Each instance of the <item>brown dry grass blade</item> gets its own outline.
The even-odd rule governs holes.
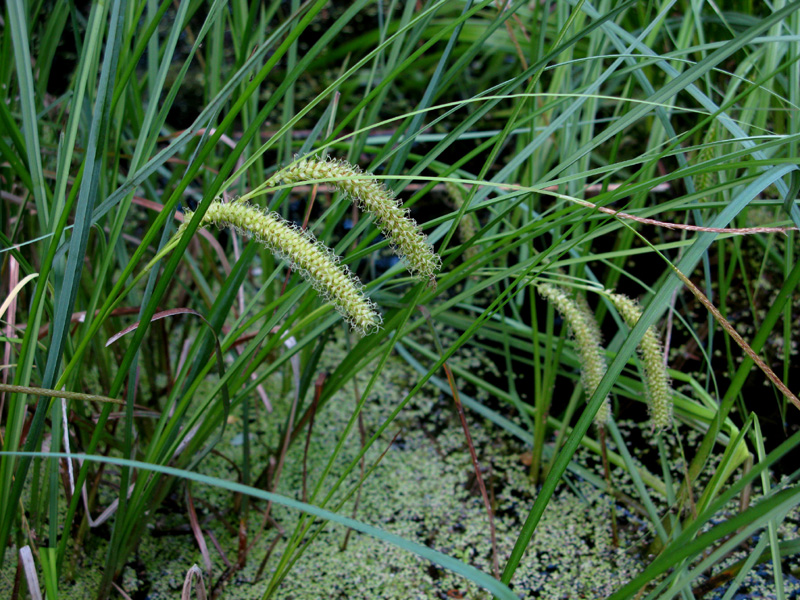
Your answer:
[[[314,424],[315,417],[324,384],[327,374],[323,372],[319,375],[315,385],[315,392],[310,411],[310,416],[304,449],[303,460],[302,483],[302,498],[304,503],[308,503],[307,484],[307,463],[309,447]]]
[[[0,308],[0,319],[2,319],[6,310],[8,310],[8,316],[6,320],[5,334],[7,338],[13,337],[16,321],[17,296],[22,288],[28,280],[33,278],[38,275],[30,274],[19,283],[19,262],[11,255],[8,264],[8,290],[10,290],[8,296]],[[9,341],[4,344],[2,363],[0,366],[0,381],[4,384],[8,382],[9,368],[11,361],[12,345]],[[2,393],[0,396],[0,414],[3,414],[3,410],[6,394]],[[2,442],[2,436],[0,436],[0,442]]]
[[[225,373],[223,355],[218,335],[213,327],[199,312],[186,308],[176,308],[158,312],[150,319],[150,323],[165,318],[182,314],[189,314],[198,317],[211,332],[214,338],[217,367],[220,379],[224,379]],[[216,438],[210,441],[204,450],[197,453],[193,460],[196,461],[206,454],[223,438],[230,411],[230,397],[227,381],[221,388],[220,392],[223,400],[223,412],[222,427]],[[142,323],[138,321],[111,336],[106,343],[106,348],[128,333],[135,331]],[[182,445],[178,447],[182,451],[186,446]]]
[[[197,600],[207,600],[207,594],[201,569],[195,564],[188,571],[186,575],[181,595],[181,600],[192,600],[192,584],[194,583],[195,592]]]
[[[122,316],[134,314],[138,314],[140,310],[140,307],[122,307],[114,309],[110,314],[110,316]],[[86,317],[86,311],[77,311],[70,316],[70,324],[80,323],[84,322]],[[40,327],[38,334],[38,339],[40,340],[47,336],[49,332],[49,322]],[[24,330],[27,328],[27,324],[22,324],[18,326],[20,330]],[[100,310],[95,310],[95,316],[100,315]]]
[[[772,370],[758,355],[727,320],[716,307],[689,278],[672,265],[673,270],[681,280],[714,317],[731,337],[754,362],[762,371],[767,377],[796,408],[800,409],[800,399],[792,392],[789,389]]]
[[[191,314],[198,317],[207,325],[211,328],[211,326],[208,322],[199,312],[186,308],[178,308],[157,312],[150,321],[151,323],[161,319],[181,314]],[[142,322],[138,321],[111,336],[108,340],[105,345],[107,347],[114,343],[125,335],[136,330]]]
[[[19,560],[26,578],[29,592],[32,600],[42,600],[42,596],[39,584],[37,571],[30,546],[26,545],[19,550]]]
[[[186,498],[188,515],[191,529],[199,547],[206,570],[207,577],[211,580],[212,570],[212,565],[210,556],[203,532],[198,519],[191,493],[191,482],[187,480],[186,489]]]

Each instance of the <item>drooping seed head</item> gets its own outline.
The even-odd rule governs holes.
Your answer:
[[[598,345],[602,345],[602,333],[593,311],[588,303],[586,296],[580,293],[576,293],[574,296],[570,296],[574,301],[576,305],[581,312],[585,323],[591,329],[590,334],[593,339],[597,340]]]
[[[441,265],[441,260],[428,243],[425,236],[405,208],[401,206],[391,191],[387,189],[369,173],[363,174],[359,168],[344,161],[319,159],[315,157],[308,157],[297,161],[273,175],[268,181],[266,185],[293,184],[316,180],[328,180],[331,186],[347,195],[356,202],[359,208],[373,215],[380,229],[392,246],[396,254],[405,260],[409,271],[421,280],[425,280],[435,288],[435,277]]]
[[[670,427],[672,420],[672,390],[664,359],[661,341],[655,328],[651,326],[646,331],[639,345],[639,350],[644,367],[645,377],[645,385],[651,421],[654,429],[661,430]],[[630,328],[634,327],[641,317],[642,312],[636,301],[622,294],[609,294],[610,299]]]
[[[581,307],[566,291],[559,287],[548,283],[539,283],[536,287],[543,297],[553,303],[556,308],[566,321],[575,339],[576,347],[581,365],[581,379],[587,398],[591,397],[598,387],[607,370],[607,366],[599,335],[599,329],[591,312]],[[594,420],[597,425],[602,426],[611,418],[609,400],[607,396],[595,416]]]
[[[273,254],[286,261],[309,282],[318,293],[331,302],[354,329],[362,333],[369,333],[379,328],[382,321],[374,303],[363,295],[361,283],[345,265],[339,264],[339,259],[331,249],[315,239],[310,232],[301,230],[285,220],[276,213],[265,213],[258,208],[243,202],[225,202],[214,200],[203,217],[201,226],[215,225],[220,228],[229,227],[267,247]],[[180,235],[193,214],[187,211],[184,218],[184,225],[178,230]]]
[[[476,218],[473,214],[465,213],[458,225],[458,229],[459,237],[462,242],[466,242],[474,237],[477,233]],[[448,195],[457,209],[460,209],[464,203],[464,189],[461,185],[448,181],[445,185]],[[465,260],[469,260],[479,253],[479,248],[474,244],[465,249],[463,256]]]

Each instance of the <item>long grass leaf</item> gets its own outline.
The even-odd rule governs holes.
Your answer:
[[[162,465],[156,465],[125,459],[92,455],[61,453],[48,453],[47,457],[52,459],[56,458],[73,459],[109,464],[158,473],[207,485],[275,503],[306,514],[350,528],[415,554],[471,581],[500,598],[511,600],[518,600],[517,596],[507,587],[489,575],[447,555],[378,528],[300,501],[245,485]],[[43,456],[39,453],[19,452],[10,453],[2,452],[3,455],[20,456]]]

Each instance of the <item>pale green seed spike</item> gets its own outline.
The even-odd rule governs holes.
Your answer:
[[[475,216],[469,213],[465,213],[458,226],[458,230],[459,238],[462,242],[466,242],[474,237],[477,233],[476,220]],[[457,209],[460,209],[464,203],[464,188],[459,184],[448,181],[445,185],[448,195]],[[479,248],[474,244],[466,249],[463,254],[464,259],[468,260],[479,254]]]
[[[409,216],[408,211],[399,204],[394,195],[368,173],[362,173],[359,168],[342,161],[311,157],[297,161],[274,175],[267,181],[267,186],[274,186],[281,183],[292,184],[315,180],[329,180],[331,186],[344,193],[354,200],[363,211],[373,214],[380,229],[392,246],[396,254],[405,260],[411,273],[435,287],[435,277],[441,265],[441,258],[434,252],[414,220]]]
[[[253,239],[262,244],[277,256],[286,261],[324,297],[331,302],[354,329],[361,333],[369,333],[379,328],[382,321],[374,303],[365,297],[361,291],[362,285],[346,266],[339,264],[339,257],[329,248],[315,239],[312,233],[300,229],[284,220],[277,213],[264,213],[258,208],[243,202],[224,203],[216,199],[210,205],[202,220],[201,226],[231,227],[242,235]],[[185,212],[184,223],[178,231],[178,236],[182,234],[192,216],[191,212]]]
[[[591,328],[591,334],[597,341],[599,345],[602,345],[603,337],[598,323],[594,315],[594,312],[589,305],[585,295],[578,293],[574,296],[574,300],[578,308],[583,314],[587,326]]]
[[[669,378],[663,358],[662,345],[655,328],[651,326],[646,331],[640,343],[639,348],[644,366],[645,376],[645,384],[650,415],[652,424],[655,430],[662,430],[669,427],[672,421],[672,392]],[[641,317],[642,312],[635,300],[621,294],[609,294],[610,299],[630,328],[634,327]]]
[[[716,157],[718,146],[713,143],[717,141],[719,129],[715,120],[709,127],[703,141],[706,146],[700,150],[695,161],[698,165],[711,160]],[[694,177],[695,188],[697,192],[702,192],[717,185],[719,179],[717,171],[708,172],[702,173]]]
[[[586,313],[568,293],[557,286],[545,283],[541,283],[536,285],[540,294],[546,299],[552,302],[566,321],[575,338],[579,359],[581,363],[581,379],[587,398],[591,397],[599,385],[607,370],[606,362],[599,336],[599,330],[593,316],[587,317]],[[593,419],[598,426],[604,426],[610,419],[610,404],[607,396]]]

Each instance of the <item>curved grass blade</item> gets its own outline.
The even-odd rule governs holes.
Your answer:
[[[223,489],[278,504],[320,519],[327,520],[360,532],[419,556],[469,580],[504,600],[519,600],[517,596],[505,585],[483,572],[452,557],[417,543],[348,517],[342,516],[324,509],[273,493],[237,483],[167,466],[150,464],[132,460],[103,456],[67,453],[13,452],[0,452],[0,455],[23,457],[21,456],[57,459],[79,460],[123,466],[144,471],[150,471]]]

